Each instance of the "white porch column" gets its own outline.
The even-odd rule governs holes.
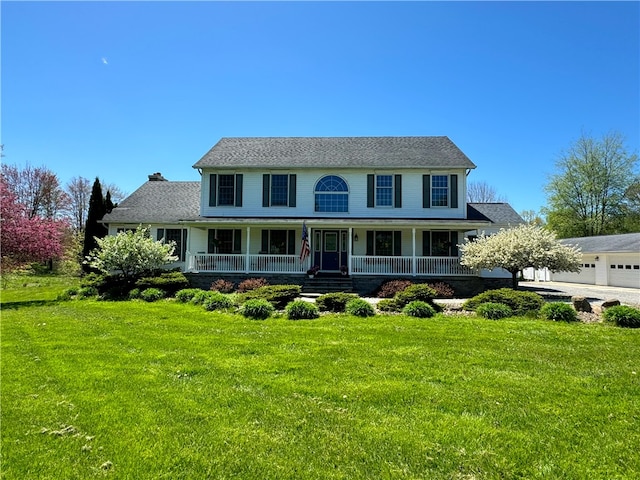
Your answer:
[[[353,228],[349,226],[348,233],[347,252],[348,256],[347,261],[347,265],[348,271],[351,276],[352,272],[352,254],[353,232]]]
[[[416,231],[415,227],[413,228],[412,229],[412,275],[416,277],[416,270],[417,272],[416,263],[417,262],[416,255]]]
[[[245,265],[245,273],[249,274],[250,268],[250,235],[251,227],[247,225],[246,230],[246,244]]]

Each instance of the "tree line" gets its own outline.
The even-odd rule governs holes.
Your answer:
[[[561,238],[579,237],[640,232],[640,175],[638,171],[638,154],[628,152],[622,134],[613,131],[597,139],[584,133],[564,151],[560,152],[555,163],[555,171],[550,175],[545,190],[548,204],[540,211],[526,210],[519,213],[527,224],[544,226]],[[493,187],[484,182],[468,182],[467,201],[472,202],[502,202],[506,201]]]
[[[33,263],[46,263],[53,268],[53,260],[67,260],[73,265],[83,265],[84,259],[96,245],[95,237],[101,238],[107,234],[107,229],[99,222],[125,195],[116,185],[102,185],[98,177],[92,184],[88,179],[79,176],[73,178],[63,187],[55,173],[45,167],[33,167],[29,165],[24,168],[3,164],[0,175],[0,217],[2,221],[0,233],[0,247],[2,254],[2,271],[9,271]]]

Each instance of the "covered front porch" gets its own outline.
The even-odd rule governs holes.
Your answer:
[[[479,272],[461,265],[457,246],[468,235],[477,232],[468,221],[416,221],[417,226],[391,220],[378,223],[350,221],[353,226],[345,226],[346,221],[310,220],[305,221],[307,246],[303,254],[303,221],[299,219],[258,224],[240,228],[226,218],[224,223],[192,225],[188,230],[182,265],[185,272],[197,273],[246,274],[266,275],[275,274],[304,274],[312,267],[320,273],[372,276],[425,276],[444,277],[477,276]]]
[[[459,258],[455,257],[384,256],[353,256],[347,256],[347,263],[343,273],[353,275],[423,275],[438,276],[473,276],[478,274],[477,270],[470,269],[460,264]],[[242,254],[199,254],[189,254],[185,271],[192,272],[209,272],[226,273],[269,274],[278,273],[287,274],[306,273],[311,267],[311,261],[301,261],[298,255]],[[320,272],[332,272],[335,270],[320,270]]]

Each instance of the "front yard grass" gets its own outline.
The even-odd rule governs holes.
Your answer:
[[[239,315],[204,311],[201,307],[162,301],[156,303],[71,301],[39,305],[15,303],[3,306],[1,325],[1,476],[5,479],[204,479],[427,479],[570,478],[631,479],[640,477],[640,331],[599,324],[567,324],[520,318],[496,321],[461,316],[420,319],[399,315],[364,318],[330,314],[315,320],[249,320]]]

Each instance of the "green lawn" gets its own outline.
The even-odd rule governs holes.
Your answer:
[[[559,324],[537,320],[488,321],[476,318],[439,316],[423,320],[399,316],[382,316],[364,319],[335,314],[304,322],[275,319],[252,321],[236,315],[204,312],[203,308],[166,301],[156,303],[75,301],[56,303],[45,295],[40,304],[3,294],[1,326],[1,479],[76,479],[99,478],[130,479],[511,479],[520,478],[613,479],[640,478],[640,332],[599,324]]]

